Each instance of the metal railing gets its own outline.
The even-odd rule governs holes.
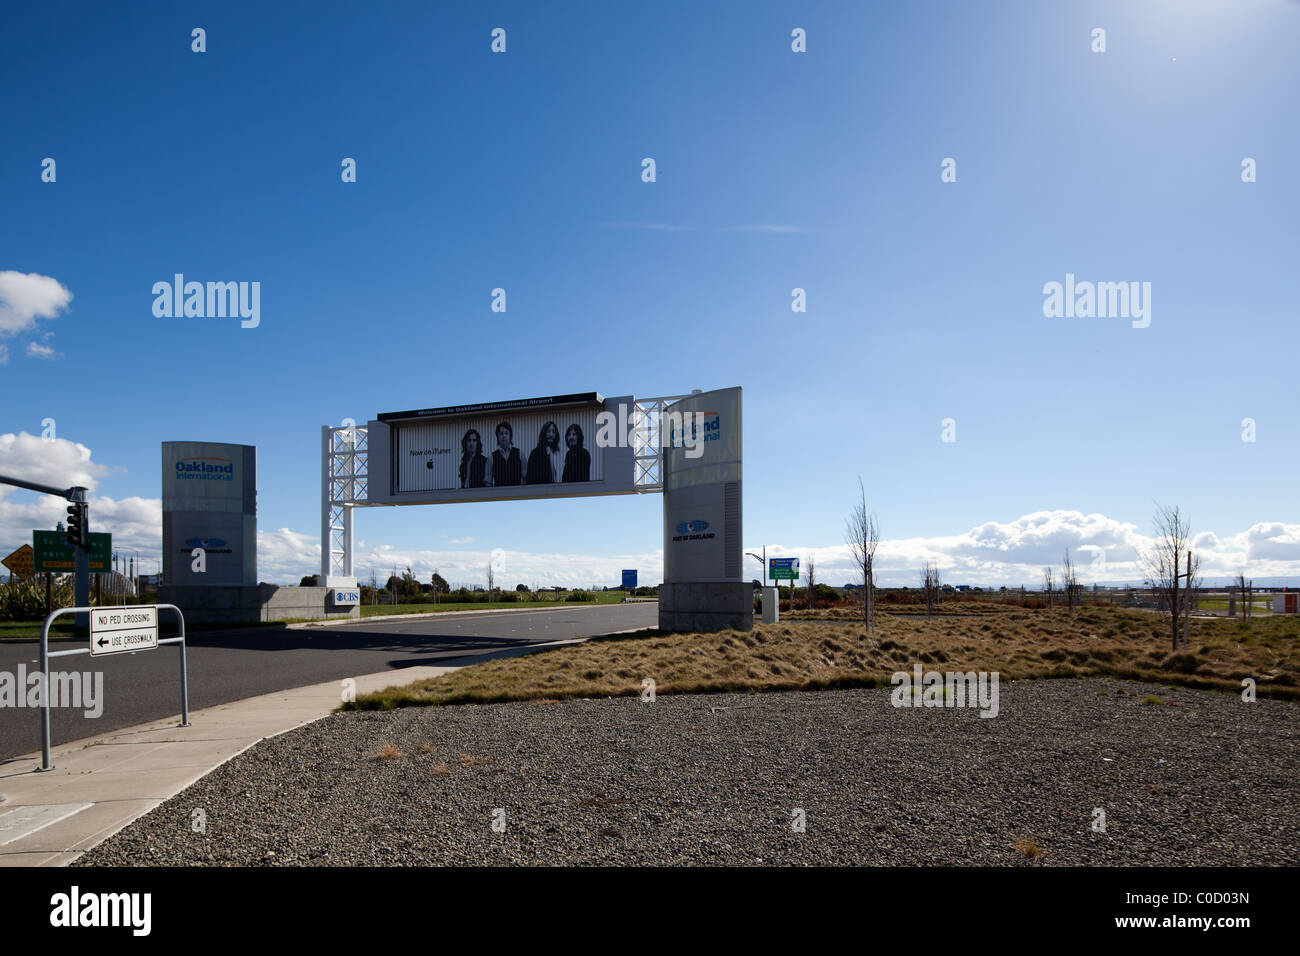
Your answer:
[[[50,652],[48,648],[49,630],[53,621],[62,615],[84,612],[88,614],[98,609],[93,607],[70,607],[56,610],[45,619],[41,634],[39,663],[41,676],[42,720],[42,765],[36,772],[49,771],[55,769],[51,761],[51,701],[49,671],[49,658],[91,654],[89,647]],[[185,625],[183,614],[179,608],[170,604],[157,604],[156,609],[169,609],[175,612],[179,623],[180,633],[178,637],[157,640],[158,645],[169,644],[178,644],[180,648],[181,727],[191,726],[188,719],[188,691]]]

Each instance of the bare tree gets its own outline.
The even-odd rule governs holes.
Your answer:
[[[1067,547],[1064,552],[1062,568],[1062,585],[1066,593],[1068,606],[1071,611],[1075,609],[1078,601],[1080,589],[1076,570]]]
[[[493,600],[494,586],[494,573],[491,561],[489,561],[487,568],[487,582],[488,598],[489,602]]]
[[[1243,572],[1238,577],[1238,584],[1239,598],[1242,603],[1242,612],[1243,620],[1247,620],[1252,616],[1253,606],[1253,580],[1248,581],[1245,577]]]
[[[808,610],[815,610],[816,603],[815,580],[815,560],[811,553],[808,558],[807,567],[808,589]]]
[[[879,529],[875,516],[867,510],[864,487],[860,478],[860,500],[854,507],[846,523],[845,540],[849,547],[851,556],[862,577],[863,593],[864,621],[867,631],[871,631],[874,621],[874,557],[879,541]]]
[[[1043,569],[1043,576],[1044,590],[1047,596],[1047,602],[1050,609],[1053,605],[1053,596],[1054,590],[1053,570],[1050,566]]]
[[[1157,511],[1153,519],[1154,532],[1152,547],[1140,556],[1149,584],[1154,591],[1159,609],[1170,617],[1173,650],[1178,651],[1181,621],[1184,646],[1196,589],[1199,583],[1197,576],[1200,561],[1190,553],[1190,524],[1177,506],[1171,507],[1157,505]]]
[[[937,602],[941,586],[939,569],[934,563],[927,561],[923,566],[921,577],[927,616],[927,621],[931,621],[934,607]]]

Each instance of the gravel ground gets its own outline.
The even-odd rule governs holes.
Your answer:
[[[632,698],[432,708],[340,714],[258,744],[88,853],[76,865],[265,865],[718,864],[722,865],[919,864],[1029,865],[1019,845],[1028,839],[1041,850],[1034,865],[1294,865],[1300,862],[1300,705],[1118,681],[1052,680],[1001,685],[1000,716],[982,720],[975,709],[893,708],[888,690],[664,696],[649,704]],[[403,753],[390,760],[373,756],[389,742]],[[494,808],[505,810],[505,832],[492,830]],[[206,832],[191,829],[195,809],[206,813]],[[791,829],[795,808],[805,811],[806,831]],[[1091,828],[1097,806],[1105,811],[1105,833]],[[1144,704],[1148,692],[1169,703]]]

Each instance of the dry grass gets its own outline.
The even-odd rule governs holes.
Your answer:
[[[997,615],[1023,609],[1015,605],[1005,605],[995,602],[967,601],[950,601],[937,604],[932,612],[934,617],[952,617]],[[814,610],[803,607],[790,611],[783,606],[780,615],[783,620],[826,620],[859,622],[863,620],[863,608],[859,606],[848,606],[820,607]],[[877,619],[893,617],[926,617],[925,604],[896,604],[883,602],[876,605]]]
[[[1042,851],[1033,840],[1023,839],[1017,843],[1016,848],[1027,860],[1035,860],[1041,855]]]
[[[440,776],[450,774],[452,771],[452,767],[445,762],[440,761],[435,764],[433,768],[433,773]]]
[[[489,661],[435,678],[364,695],[341,709],[387,709],[403,706],[608,697],[640,694],[642,678],[654,678],[657,694],[818,689],[889,685],[891,674],[920,664],[928,671],[998,671],[1002,680],[1066,677],[1106,677],[1240,693],[1242,678],[1255,678],[1259,697],[1300,700],[1300,618],[1269,617],[1249,623],[1224,619],[1193,619],[1189,652],[1170,653],[1166,621],[1149,612],[1104,608],[1028,610],[987,605],[990,609],[971,615],[948,615],[928,623],[922,617],[885,615],[869,637],[860,624],[794,621],[705,635],[646,633],[601,639],[526,656]]]
[[[391,743],[385,743],[373,757],[373,759],[384,760],[397,759],[406,755]]]
[[[420,747],[420,752],[424,754],[431,754],[435,752],[435,748],[431,741],[426,740],[421,742]]]

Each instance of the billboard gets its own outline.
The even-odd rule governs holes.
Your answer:
[[[169,585],[256,585],[256,447],[223,443],[163,442],[162,447],[163,577]],[[205,570],[201,573],[193,570],[192,554],[197,547],[204,550]]]
[[[634,489],[633,450],[624,442],[608,442],[608,427],[601,442],[597,441],[602,414],[630,416],[633,398],[606,399],[592,392],[385,413],[369,423],[369,502],[373,504],[409,504],[633,493]]]

